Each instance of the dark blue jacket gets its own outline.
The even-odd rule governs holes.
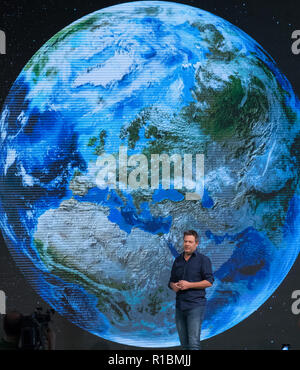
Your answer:
[[[191,282],[199,282],[203,280],[206,280],[213,284],[214,280],[211,263],[210,259],[206,256],[200,253],[196,250],[191,256],[187,262],[184,258],[184,253],[178,256],[175,260],[172,267],[171,274],[169,282],[169,288],[171,282],[177,283],[180,280],[185,280]],[[192,288],[193,289],[181,290],[176,293],[176,307],[182,310],[191,309],[197,306],[201,305],[205,305],[206,301],[205,295],[206,293],[204,288],[200,289]]]

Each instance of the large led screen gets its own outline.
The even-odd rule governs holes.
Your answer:
[[[161,1],[138,1],[106,7],[81,17],[55,34],[27,61],[13,84],[3,105],[0,120],[0,226],[8,248],[16,264],[35,291],[60,314],[81,328],[106,340],[138,347],[170,347],[179,345],[174,316],[175,293],[167,287],[173,261],[182,251],[183,230],[196,229],[200,236],[199,251],[212,260],[215,282],[207,291],[207,307],[202,329],[202,340],[214,337],[235,326],[252,314],[271,296],[288,274],[299,253],[299,221],[300,213],[299,178],[300,105],[291,85],[270,54],[253,38],[235,25],[212,13],[190,5]]]

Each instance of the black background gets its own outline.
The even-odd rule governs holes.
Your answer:
[[[46,41],[59,31],[74,21],[94,11],[126,1],[71,0],[26,0],[21,1],[1,0],[0,7],[0,29],[6,33],[7,46],[5,55],[0,55],[0,105],[1,109],[11,86],[27,62]],[[258,42],[275,60],[279,68],[291,83],[296,94],[300,97],[300,55],[293,55],[291,49],[292,42],[291,35],[294,30],[300,29],[300,2],[296,0],[275,1],[253,0],[238,1],[234,0],[198,0],[180,2],[206,10],[227,20],[240,28]],[[219,335],[202,342],[203,349],[213,350],[218,349],[280,349],[282,343],[289,343],[292,349],[300,349],[300,315],[294,315],[291,311],[292,300],[291,296],[293,291],[300,290],[300,258],[299,256],[290,272],[280,286],[273,294],[259,309],[238,325]],[[25,314],[31,313],[38,304],[46,308],[50,307],[35,293],[16,266],[10,255],[0,233],[0,289],[7,294],[7,310],[17,309]],[[104,340],[80,329],[56,313],[54,320],[54,326],[56,333],[56,349],[90,349],[119,350],[136,348]]]

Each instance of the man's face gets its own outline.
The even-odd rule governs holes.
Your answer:
[[[184,253],[187,255],[191,255],[196,249],[198,245],[198,242],[196,242],[195,237],[192,235],[187,235],[185,236],[184,237]]]

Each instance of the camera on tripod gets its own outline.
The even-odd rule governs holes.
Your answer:
[[[49,322],[51,321],[51,317],[54,313],[54,309],[47,310],[44,314],[42,311],[44,310],[40,307],[37,307],[33,314],[26,316],[22,316],[21,328],[20,335],[19,344],[19,348],[23,350],[41,350],[46,349],[47,341],[47,333],[49,326]]]

